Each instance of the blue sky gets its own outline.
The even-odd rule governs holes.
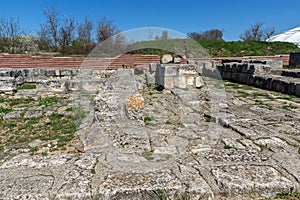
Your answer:
[[[214,0],[153,0],[149,1],[137,0],[129,0],[125,1],[117,0],[23,0],[0,0],[0,17],[12,17],[19,18],[21,26],[28,32],[36,34],[40,26],[45,20],[43,14],[43,10],[47,7],[54,7],[59,10],[62,15],[69,17],[73,17],[80,22],[86,15],[94,21],[104,16],[113,20],[116,25],[123,31],[144,27],[160,27],[172,29],[183,33],[203,31],[215,28],[220,29],[224,31],[224,38],[226,41],[239,40],[239,34],[257,22],[263,22],[266,27],[274,27],[277,34],[295,27],[300,26],[300,0]]]

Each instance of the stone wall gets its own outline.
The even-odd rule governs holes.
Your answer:
[[[189,63],[194,62],[213,61],[217,63],[217,64],[221,64],[225,62],[229,62],[236,61],[241,63],[242,62],[261,61],[267,61],[270,65],[273,61],[273,65],[278,66],[282,65],[284,66],[288,66],[289,64],[290,59],[290,55],[277,55],[273,56],[253,56],[235,57],[227,57],[209,58],[190,58],[188,59]]]
[[[297,53],[291,53],[290,55],[289,66],[294,67],[300,67],[300,54],[299,52]]]
[[[190,86],[198,88],[202,87],[204,84],[202,78],[195,65],[187,64],[156,64],[154,63],[149,65],[149,71],[147,75],[147,83],[155,83],[160,85],[167,89],[171,89],[176,88],[184,89]]]
[[[28,84],[35,85],[37,89],[29,90],[39,93],[47,92],[54,93],[66,93],[72,91],[78,91],[83,90],[96,91],[98,86],[104,82],[107,76],[115,70],[79,69],[0,69],[0,93],[9,94],[9,95],[17,92],[18,86],[23,86],[21,85]]]
[[[231,63],[226,63],[219,65],[208,67],[203,67],[203,71],[206,75],[210,73],[208,72],[219,71],[222,77],[222,79],[253,86],[264,89],[269,90],[280,92],[292,95],[300,96],[300,81],[298,77],[299,72],[293,72],[286,70],[278,69],[274,69],[268,65],[266,65],[259,63],[241,63],[233,62]],[[205,65],[206,63],[202,64]]]

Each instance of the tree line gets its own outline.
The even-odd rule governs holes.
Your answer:
[[[275,29],[273,28],[265,28],[263,23],[262,22],[258,22],[253,25],[251,25],[251,27],[240,34],[239,38],[244,41],[265,41],[275,34]],[[207,40],[223,40],[223,32],[225,31],[218,29],[213,29],[202,32],[193,32],[186,34],[190,37],[194,39]]]
[[[77,22],[73,17],[63,17],[57,9],[51,8],[47,8],[44,12],[45,22],[41,24],[37,36],[26,34],[24,30],[20,27],[19,19],[0,17],[0,52],[19,53],[35,53],[39,51],[50,52],[59,52],[64,55],[71,54],[87,54],[98,44],[117,34],[121,33],[120,29],[113,23],[113,21],[104,16],[99,19],[96,23],[87,17],[81,22]],[[120,44],[125,42],[125,38],[120,36],[116,38],[115,44],[116,43]]]
[[[26,34],[25,32],[21,27],[18,19],[12,17],[8,18],[0,17],[0,52],[17,53],[28,53],[49,52],[58,52],[64,55],[73,54],[88,54],[91,50],[95,48],[96,44],[101,43],[110,39],[110,41],[106,42],[107,48],[105,49],[112,51],[125,45],[127,39],[121,34],[121,30],[115,25],[113,21],[104,16],[100,18],[95,22],[86,16],[82,22],[77,21],[72,17],[64,17],[56,8],[47,8],[44,11],[45,22],[41,24],[36,36],[34,35]],[[274,34],[275,30],[273,29],[267,29],[263,27],[263,23],[256,23],[240,35],[240,39],[246,41],[252,40],[259,41],[266,40]],[[213,29],[202,32],[191,32],[186,35],[194,39],[207,40],[223,40],[223,30],[217,29]],[[161,37],[156,36],[155,40],[168,39],[168,32],[164,31]],[[111,36],[115,36],[112,40]]]

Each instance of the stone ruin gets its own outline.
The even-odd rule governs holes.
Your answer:
[[[258,199],[272,197],[281,192],[298,191],[300,187],[300,148],[299,103],[298,99],[292,102],[296,109],[287,111],[281,108],[267,109],[256,104],[254,100],[226,88],[221,78],[266,89],[278,91],[299,96],[299,83],[297,77],[290,77],[288,70],[274,70],[263,63],[224,63],[221,67],[208,61],[194,64],[151,64],[146,68],[108,70],[86,69],[1,69],[0,90],[3,96],[69,94],[73,100],[88,108],[89,112],[76,132],[82,144],[81,150],[76,153],[50,153],[46,156],[40,155],[30,155],[26,146],[10,151],[0,152],[0,194],[3,198],[42,199],[137,199],[181,198],[200,199]],[[26,90],[18,90],[18,86],[29,83],[36,85],[36,89]],[[95,95],[91,108],[84,97],[86,93]],[[252,94],[265,91],[257,89]]]

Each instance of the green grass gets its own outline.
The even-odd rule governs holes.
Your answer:
[[[291,189],[291,191],[289,192],[284,192],[278,193],[274,199],[280,199],[293,200],[300,199],[300,192],[296,192]]]
[[[144,118],[144,122],[146,126],[154,126],[158,125],[158,123],[153,117],[147,116],[145,117]]]
[[[36,85],[34,84],[24,84],[19,86],[18,85],[17,90],[23,90],[32,89],[36,89]]]
[[[273,42],[251,41],[232,41],[228,42],[216,40],[196,40],[186,39],[186,44],[184,43],[184,39],[173,39],[169,40],[145,41],[134,43],[138,50],[128,53],[150,54],[159,55],[161,56],[166,53],[177,54],[185,55],[185,50],[189,54],[198,50],[199,48],[198,43],[205,49],[210,56],[215,57],[229,57],[252,56],[267,56],[283,54],[289,54],[292,52],[299,52],[300,50],[295,44],[284,42]]]
[[[18,105],[21,104],[28,104],[35,101],[32,97],[26,97],[28,98],[23,98],[9,99],[5,99],[6,103],[7,101],[9,105],[12,106]]]
[[[251,96],[252,95],[248,93],[243,91],[238,91],[238,95],[244,98]]]
[[[298,107],[291,104],[289,104],[287,105],[282,106],[283,109],[295,109]]]
[[[235,148],[229,145],[225,145],[224,148],[225,149],[232,149]]]
[[[0,113],[6,114],[12,111],[12,108],[8,107],[4,107],[0,106]]]
[[[170,124],[169,125],[173,123],[168,120],[164,123],[166,124]]]
[[[49,140],[57,140],[57,148],[53,146],[53,149],[51,146],[51,151],[54,150],[64,149],[66,145],[71,145],[70,142],[74,137],[74,132],[75,134],[77,126],[77,122],[79,125],[86,114],[82,108],[68,108],[69,111],[73,111],[74,116],[65,115],[57,113],[53,113],[48,116],[44,116],[33,118],[24,118],[25,110],[20,118],[13,118],[4,120],[0,118],[0,124],[1,130],[0,134],[1,142],[1,151],[8,149],[15,145],[21,143],[25,145],[28,143],[37,139],[48,141]],[[26,105],[27,106],[34,107],[44,105],[52,105],[57,104],[60,106],[64,106],[68,103],[60,100],[67,99],[64,97],[48,97],[38,98],[38,100],[37,101],[30,97],[26,98],[20,98],[16,99],[6,98],[0,100],[10,105],[26,104],[26,102],[31,103]],[[0,107],[0,113],[7,113],[12,111],[12,108],[8,108]],[[34,154],[37,150],[31,148],[31,152]]]
[[[60,98],[55,96],[53,97],[39,97],[38,100],[39,105],[43,105],[50,106],[54,104],[58,103],[59,99]]]
[[[253,95],[252,96],[255,98],[260,97],[262,97],[266,99],[272,100],[275,99],[271,96],[267,94],[266,94],[255,92],[251,94]]]
[[[265,108],[269,110],[273,110],[273,106],[267,103],[262,102],[261,100],[255,99],[255,104],[262,108]]]
[[[86,116],[87,115],[87,111],[83,109],[85,108],[81,107],[75,107],[73,108],[72,108],[74,120],[74,123],[75,127],[79,127],[82,121]]]
[[[211,122],[212,121],[212,117],[207,115],[204,116],[204,121],[207,122]]]

